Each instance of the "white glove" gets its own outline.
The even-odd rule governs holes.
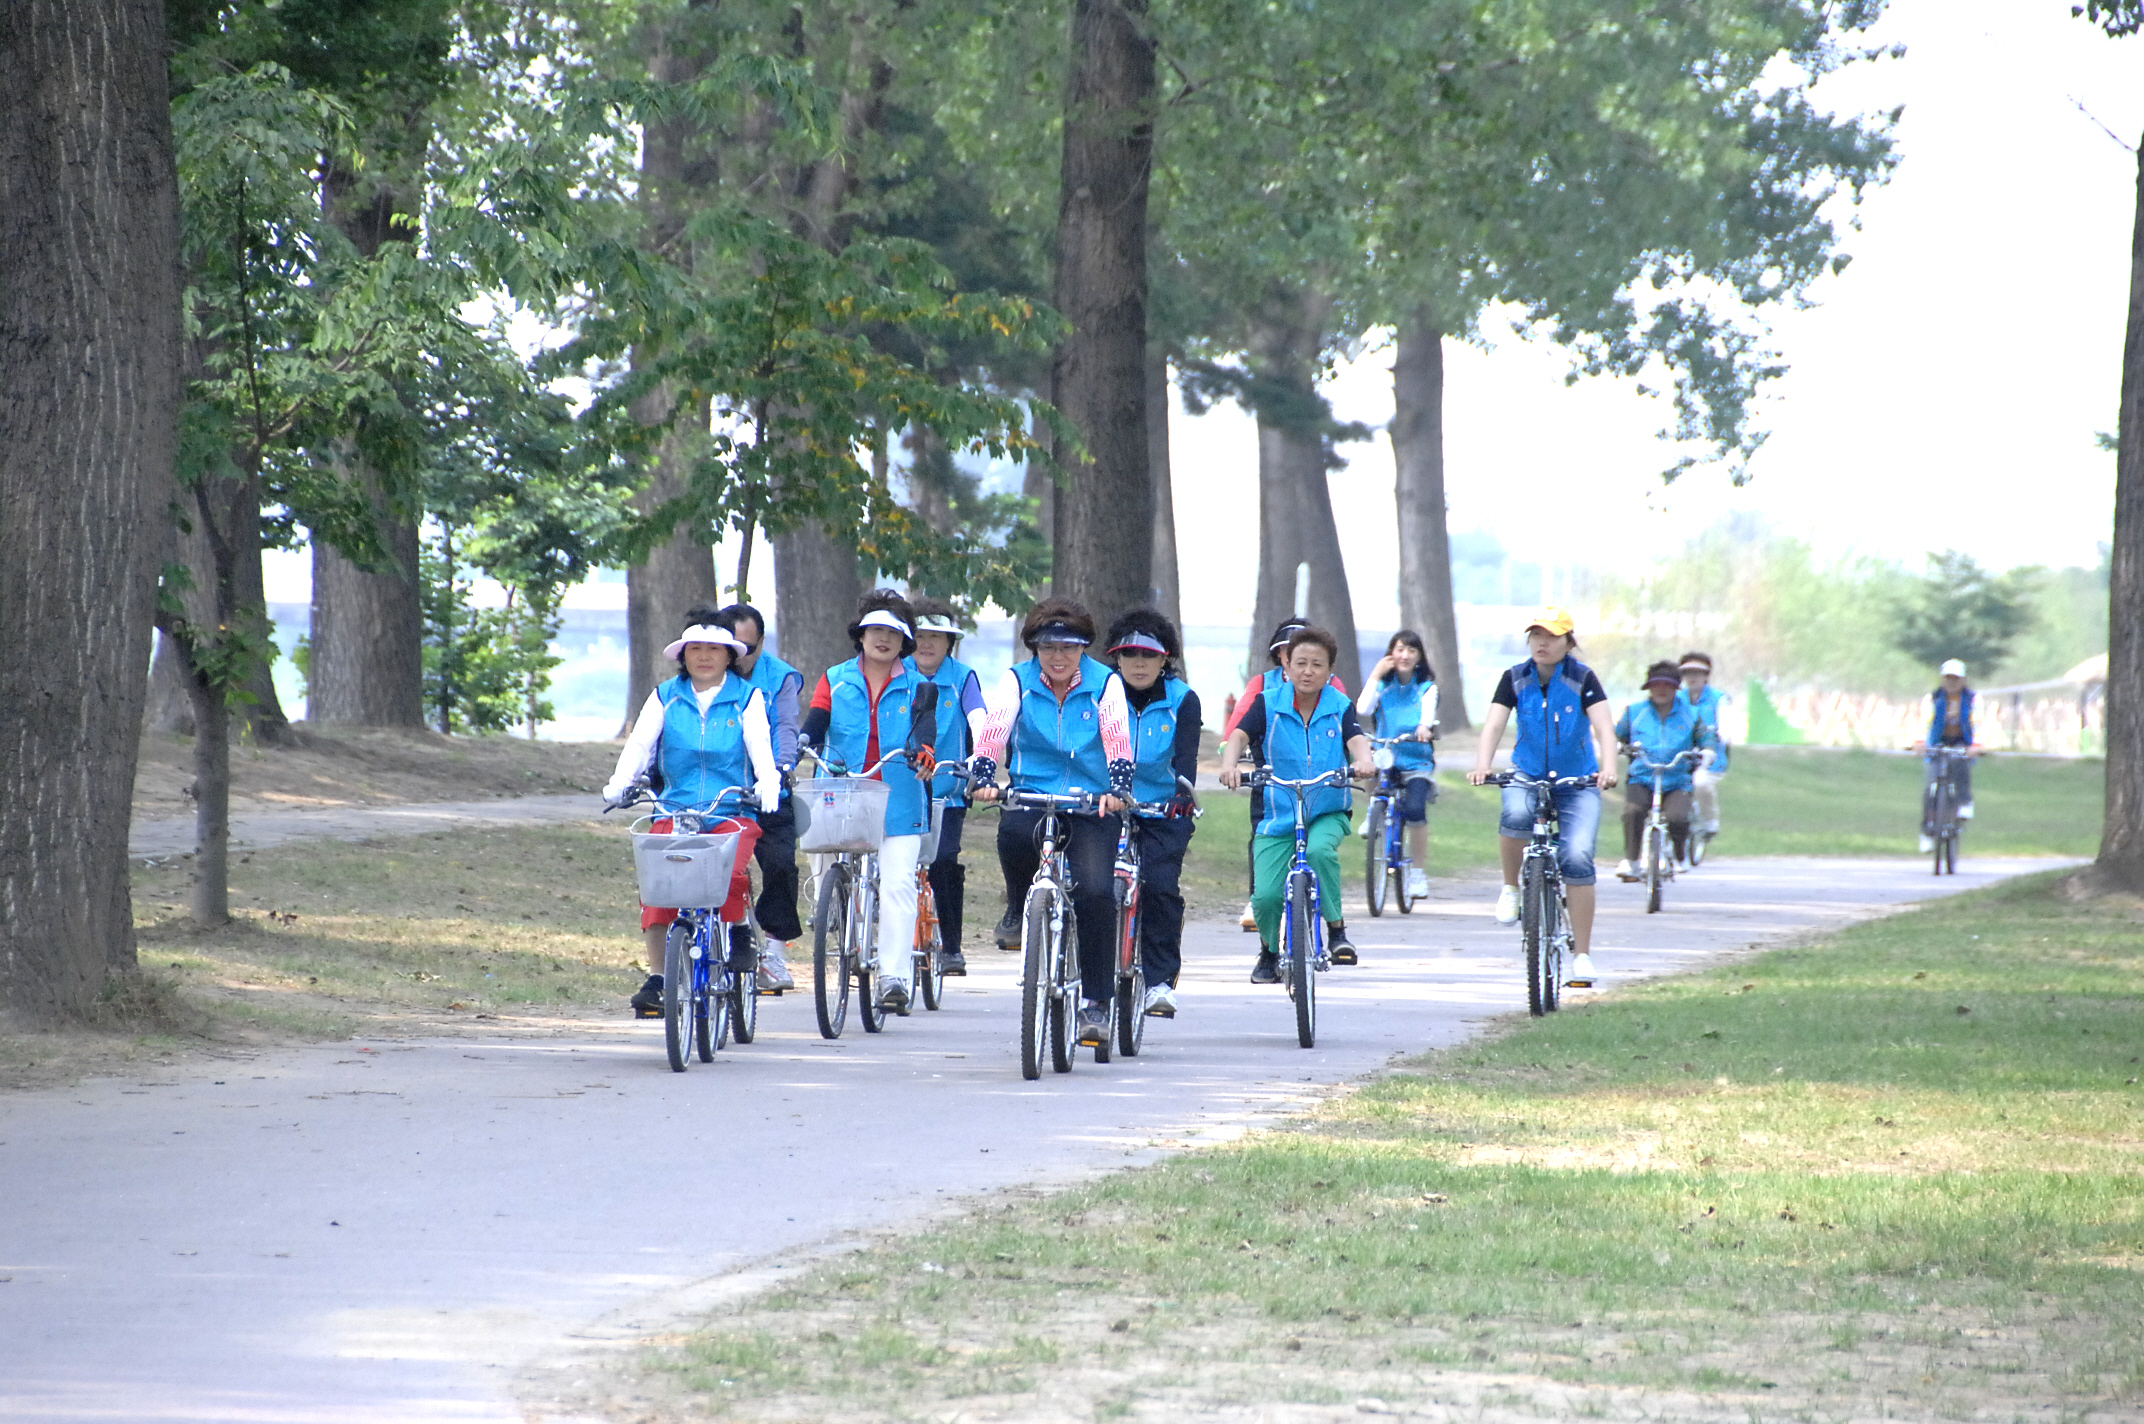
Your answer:
[[[632,779],[628,778],[613,781],[605,786],[602,795],[607,804],[617,804],[632,787]]]
[[[778,777],[757,782],[755,787],[761,814],[771,814],[778,809],[780,794],[780,782]]]
[[[1709,769],[1716,759],[1716,753],[1712,748],[1700,749],[1699,764],[1701,768]]]

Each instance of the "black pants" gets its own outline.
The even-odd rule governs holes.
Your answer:
[[[1114,817],[1059,815],[1058,823],[1067,851],[1072,883],[1070,898],[1076,922],[1078,958],[1085,999],[1105,1001],[1114,993],[1114,959],[1115,913],[1113,881],[1117,823]],[[1005,882],[1007,904],[1016,921],[1041,860],[1036,834],[1044,814],[1036,810],[1007,810],[1000,818],[997,847]]]
[[[1257,829],[1263,818],[1264,799],[1262,786],[1255,786],[1250,790],[1249,805],[1249,823],[1251,830],[1246,842],[1248,871],[1247,888],[1247,897],[1255,897],[1257,878],[1256,849]]]
[[[1162,984],[1175,985],[1180,969],[1184,901],[1180,886],[1182,866],[1196,822],[1188,817],[1139,820],[1134,823],[1141,864],[1140,915],[1140,941],[1146,987]]]
[[[941,825],[937,856],[927,869],[941,929],[941,943],[946,950],[960,951],[962,943],[965,879],[965,867],[958,862],[966,807],[945,806],[938,809]]]
[[[1651,785],[1633,781],[1626,784],[1625,806],[1622,813],[1626,859],[1636,862],[1641,855],[1645,821],[1652,808],[1654,791]],[[1668,823],[1673,853],[1677,858],[1685,858],[1694,794],[1688,789],[1668,791],[1664,798],[1664,813]]]
[[[799,876],[796,863],[797,832],[792,800],[785,798],[774,812],[759,814],[760,833],[754,854],[762,876],[762,890],[755,904],[755,917],[762,931],[771,939],[787,943],[802,937],[802,928],[798,914]]]

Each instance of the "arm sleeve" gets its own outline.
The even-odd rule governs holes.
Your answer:
[[[1252,676],[1243,693],[1239,695],[1234,709],[1222,730],[1224,738],[1238,728],[1246,714],[1248,706],[1258,699],[1263,690],[1263,676]]]
[[[1505,669],[1501,676],[1491,699],[1492,704],[1515,710],[1517,705],[1516,696],[1510,669]]]
[[[1381,691],[1380,684],[1374,680],[1365,683],[1362,693],[1355,701],[1355,709],[1360,718],[1372,718],[1378,709]]]
[[[1129,763],[1132,756],[1129,710],[1124,685],[1120,676],[1112,673],[1106,682],[1098,706],[1099,730],[1106,758],[1112,762],[1121,761]]]
[[[982,728],[977,735],[976,754],[995,762],[1002,760],[1007,742],[1019,712],[1021,693],[1018,675],[1009,669],[1001,678],[988,699]]]
[[[1344,710],[1341,727],[1341,740],[1344,747],[1358,737],[1366,735],[1355,709],[1351,706]]]
[[[1439,720],[1441,705],[1441,688],[1433,679],[1425,690],[1423,702],[1423,720],[1421,726],[1426,729],[1436,726]]]
[[[1266,714],[1263,695],[1259,695],[1239,703],[1232,719],[1231,732],[1241,731],[1254,749],[1262,744],[1266,726]]]
[[[804,714],[800,724],[800,741],[822,750],[830,724],[830,710],[814,706]]]
[[[1179,707],[1175,740],[1171,757],[1173,772],[1196,785],[1197,779],[1202,723],[1201,707],[1196,691],[1187,690]]]
[[[655,759],[663,727],[663,708],[659,692],[651,691],[635,719],[633,729],[621,751],[611,779],[604,788],[605,800],[616,801],[632,782],[647,772]]]
[[[773,711],[773,745],[777,764],[785,772],[796,764],[798,758],[799,722],[799,703],[802,686],[801,674],[790,674],[783,679],[776,693]]]
[[[979,676],[971,670],[961,690],[959,708],[967,730],[964,752],[972,752],[979,741],[982,727],[987,715],[986,704],[981,690]]]
[[[766,697],[755,688],[740,718],[740,729],[753,772],[754,785],[761,812],[773,812],[779,804],[780,779],[775,760]]]
[[[1587,709],[1609,700],[1596,672],[1589,670],[1581,691],[1581,709]]]
[[[1627,708],[1615,724],[1614,732],[1619,743],[1629,744],[1631,738],[1631,711]],[[1700,719],[1699,726],[1703,725]]]

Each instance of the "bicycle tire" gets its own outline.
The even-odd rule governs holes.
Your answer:
[[[1671,851],[1665,826],[1655,826],[1648,829],[1647,859],[1648,913],[1657,913],[1661,910],[1664,887],[1668,872],[1668,856]]]
[[[701,1063],[712,1062],[715,1052],[727,1045],[730,1034],[728,991],[720,985],[725,972],[717,968],[712,956],[715,950],[710,946],[703,950],[704,977],[695,986],[695,1027],[696,1047]]]
[[[760,994],[758,983],[761,937],[757,927],[748,921],[745,927],[749,950],[744,967],[732,969],[731,1009],[730,1013],[732,1034],[739,1045],[751,1044],[756,1036],[757,1005]]]
[[[1373,918],[1382,916],[1391,875],[1387,821],[1389,807],[1381,796],[1372,799],[1368,812],[1365,883],[1368,912]]]
[[[1032,887],[1022,911],[1021,1070],[1023,1078],[1031,1082],[1040,1078],[1049,1007],[1049,937],[1050,901],[1055,892],[1048,886]]]
[[[1934,832],[1933,863],[1932,874],[1938,876],[1944,875],[1947,844],[1952,830],[1947,780],[1939,778],[1933,790],[1930,821]]]
[[[1537,1017],[1550,1011],[1548,997],[1544,992],[1544,978],[1551,955],[1548,939],[1552,931],[1546,871],[1538,859],[1527,860],[1522,871],[1521,900],[1521,924],[1526,968],[1529,1012]]]
[[[1562,896],[1560,889],[1546,898],[1546,933],[1544,939],[1543,993],[1546,1013],[1558,1012],[1564,982],[1565,944],[1567,933],[1567,909]]]
[[[670,1065],[674,1072],[685,1072],[690,1051],[691,975],[689,949],[691,930],[680,920],[672,922],[665,936],[664,979],[662,1003],[665,1045]]]
[[[1702,864],[1711,835],[1693,827],[1689,833],[1687,841],[1689,867],[1694,869]]]
[[[818,1023],[823,1039],[839,1039],[845,1025],[850,992],[851,974],[846,958],[848,942],[848,867],[837,862],[822,875],[814,918],[814,991]]]
[[[942,949],[942,926],[936,914],[934,894],[925,879],[919,886],[919,925],[928,923],[928,931],[924,938],[923,952],[915,956],[914,977],[918,995],[927,1011],[939,1011],[943,998],[943,979],[939,968]]]
[[[1313,895],[1310,876],[1298,870],[1292,874],[1288,892],[1288,950],[1285,967],[1289,995],[1293,1002],[1299,1045],[1306,1049],[1314,1047],[1316,1034],[1316,986]]]
[[[1944,873],[1955,875],[1959,834],[1955,826],[1941,843],[1940,848],[1943,852],[1944,864]]]
[[[1119,906],[1118,929],[1119,963],[1116,1010],[1117,1048],[1124,1057],[1136,1057],[1141,1050],[1145,1023],[1143,957],[1139,948],[1140,900],[1138,888],[1135,883],[1126,902]]]
[[[1418,899],[1409,888],[1410,872],[1414,867],[1402,857],[1400,861],[1393,861],[1388,850],[1388,862],[1393,866],[1394,900],[1402,915],[1410,915]],[[1405,828],[1403,824],[1392,828],[1391,837],[1394,848],[1404,850],[1398,843],[1405,834]],[[1426,843],[1423,868],[1426,875]]]
[[[875,958],[878,910],[876,895],[862,897],[851,919],[850,947],[848,953],[857,990],[857,1009],[860,1022],[867,1033],[882,1033],[887,1015],[878,1006],[880,974]]]
[[[1080,977],[1075,963],[1076,925],[1071,905],[1060,906],[1059,922],[1051,933],[1051,985],[1049,1027],[1052,1068],[1057,1073],[1070,1073],[1077,1062],[1077,1016],[1080,999]]]

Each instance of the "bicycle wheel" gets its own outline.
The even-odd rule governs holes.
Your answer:
[[[1311,876],[1298,870],[1292,874],[1288,889],[1287,951],[1284,966],[1289,994],[1293,1001],[1299,1044],[1306,1049],[1314,1046],[1316,1028],[1315,987],[1316,916],[1314,912]]]
[[[1125,903],[1119,907],[1117,938],[1119,953],[1115,1012],[1118,1050],[1126,1057],[1136,1057],[1142,1047],[1145,1017],[1143,961],[1139,947],[1139,888],[1134,884]]]
[[[823,1038],[838,1039],[845,1025],[851,984],[851,969],[847,960],[849,917],[848,867],[838,861],[827,869],[821,880],[814,918],[814,955],[815,1001],[819,1026]]]
[[[687,1066],[691,1028],[691,929],[683,920],[672,922],[666,935],[662,1007],[666,1050],[673,1072],[683,1072]]]
[[[1657,913],[1661,910],[1664,884],[1668,874],[1670,846],[1666,826],[1656,825],[1648,828],[1646,854],[1646,879],[1648,890],[1647,913]]]
[[[859,1019],[867,1034],[882,1032],[887,1015],[879,1007],[880,970],[876,958],[878,908],[875,895],[862,894],[851,915],[848,957],[854,969]]]
[[[1365,887],[1369,915],[1379,918],[1383,912],[1391,870],[1387,824],[1389,809],[1386,801],[1380,796],[1372,799],[1368,812]]]
[[[1051,984],[1049,1030],[1052,1068],[1057,1073],[1070,1073],[1076,1061],[1078,1012],[1081,980],[1075,963],[1076,927],[1073,911],[1069,904],[1062,906],[1061,920],[1051,935]]]
[[[1954,823],[1948,834],[1939,841],[1939,849],[1943,858],[1943,873],[1955,875],[1957,852],[1960,832]]]
[[[730,1031],[728,992],[724,984],[725,972],[711,957],[718,951],[711,945],[703,949],[702,958],[696,963],[695,1008],[695,1046],[701,1062],[711,1062],[715,1051],[727,1045]]]
[[[919,886],[919,932],[922,938],[922,951],[914,957],[914,982],[926,1011],[936,1011],[941,1007],[943,984],[939,967],[942,948],[941,925],[936,913],[933,893],[926,879]]]
[[[1048,886],[1031,887],[1022,915],[1023,970],[1022,974],[1021,1069],[1024,1080],[1039,1080],[1050,1011],[1050,920],[1054,890]]]
[[[1543,994],[1545,1013],[1555,1013],[1559,1008],[1564,978],[1565,952],[1570,936],[1566,907],[1559,880],[1550,888],[1546,898],[1546,933],[1544,937]]]
[[[1404,824],[1393,824],[1389,829],[1391,848],[1388,852],[1388,860],[1393,867],[1394,893],[1395,901],[1402,915],[1409,915],[1417,901],[1409,886],[1412,867],[1406,862],[1403,853],[1396,860],[1393,853],[1402,852],[1401,838],[1406,834]],[[1425,844],[1425,861],[1422,868],[1426,871],[1426,848]]]
[[[746,954],[738,957],[741,967],[733,968],[730,1001],[731,1030],[736,1042],[741,1045],[750,1044],[756,1035],[756,1018],[759,995],[757,970],[760,958],[761,937],[757,927],[748,921],[745,927]]]
[[[1699,830],[1693,826],[1688,835],[1686,843],[1687,847],[1688,865],[1694,869],[1702,864],[1711,837],[1709,833]]]
[[[1527,979],[1529,1011],[1537,1017],[1549,1011],[1551,992],[1545,979],[1552,953],[1548,940],[1553,929],[1546,870],[1539,859],[1528,859],[1522,870],[1521,899],[1521,923]]]

